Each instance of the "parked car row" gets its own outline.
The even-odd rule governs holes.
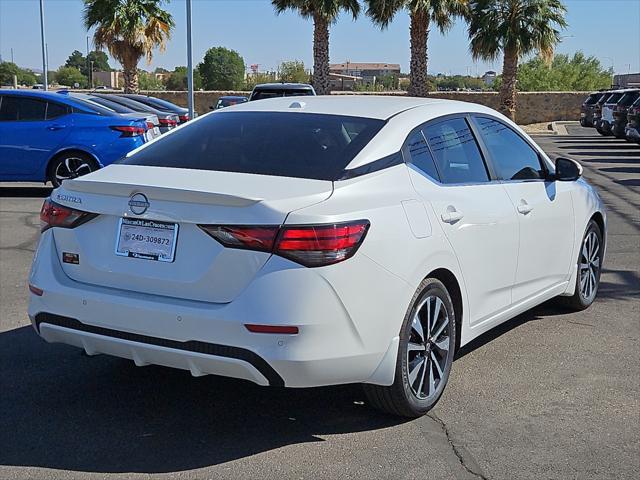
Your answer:
[[[140,95],[69,92],[65,90],[53,93],[35,90],[0,90],[0,181],[26,181],[49,182],[55,187],[59,186],[64,180],[77,177],[117,161],[132,150],[189,120],[188,110],[161,99]]]
[[[582,105],[580,122],[582,126],[595,128],[601,135],[608,136],[612,135],[617,138],[621,138],[640,143],[640,88],[627,88],[629,89],[606,90],[595,92],[589,95]]]
[[[24,181],[49,182],[55,187],[61,186],[62,181],[86,174],[117,161],[134,149],[190,120],[188,109],[159,98],[137,94],[109,94],[96,91],[85,93],[64,90],[53,93],[37,90],[0,90],[0,181]],[[315,95],[313,88],[306,84],[283,83],[256,85],[250,97],[220,97],[215,109],[259,99],[288,96]]]

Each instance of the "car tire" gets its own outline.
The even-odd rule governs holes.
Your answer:
[[[596,297],[599,285],[604,247],[601,230],[597,223],[592,219],[588,225],[580,246],[580,251],[578,255],[577,267],[576,286],[573,296],[565,296],[557,297],[560,304],[574,311],[582,311],[589,307],[594,301]]]
[[[433,278],[427,278],[421,282],[413,297],[401,327],[394,383],[390,386],[364,385],[364,392],[369,404],[379,410],[397,416],[414,418],[424,415],[437,403],[447,383],[454,358],[457,332],[455,314],[451,297],[443,283]]]
[[[51,182],[52,186],[56,188],[60,186],[64,180],[74,178],[93,172],[99,168],[97,162],[89,155],[85,153],[76,151],[64,152],[58,155],[51,161],[47,170],[47,180]]]

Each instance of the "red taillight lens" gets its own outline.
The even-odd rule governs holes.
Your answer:
[[[369,221],[358,221],[349,223],[328,225],[301,226],[283,227],[276,243],[274,253],[310,267],[328,265],[345,260],[353,256],[362,242],[369,227]]]
[[[370,224],[365,220],[352,222],[324,225],[282,226],[232,226],[200,225],[201,229],[226,247],[270,252],[289,259],[308,267],[324,266],[340,262],[353,256],[363,241]]]
[[[151,122],[146,122],[146,126],[147,130],[154,130],[152,129],[156,126]]]
[[[180,115],[179,117],[179,121],[181,122],[185,122],[189,120],[189,115],[187,114],[183,115]]]
[[[116,131],[121,132],[121,137],[133,137],[137,136],[142,135],[146,132],[145,128],[137,126],[111,126],[110,128]]]
[[[158,120],[161,126],[176,126],[178,121],[170,119],[166,118],[162,118]]]
[[[40,212],[41,228],[42,232],[52,227],[73,228],[84,223],[89,220],[97,216],[97,214],[82,211],[59,205],[47,198],[44,202]]]

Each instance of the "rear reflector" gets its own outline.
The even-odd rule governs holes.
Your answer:
[[[137,136],[142,135],[146,132],[145,128],[137,126],[111,126],[110,128],[116,131],[121,132],[121,137],[133,137]]]
[[[370,224],[366,219],[352,222],[333,224],[288,226],[279,227],[273,226],[198,225],[200,228],[224,246],[230,248],[247,249],[273,253],[309,267],[315,267],[328,265],[340,262],[353,256],[363,241]]]
[[[74,228],[96,217],[98,214],[78,210],[61,205],[54,202],[47,198],[43,203],[40,214],[41,226],[42,233],[49,228],[53,227],[68,228]]]
[[[298,334],[299,330],[297,326],[285,326],[265,325],[249,324],[245,324],[245,326],[250,332],[255,333],[281,334]]]
[[[29,291],[35,295],[38,296],[42,296],[44,292],[43,291],[42,289],[38,288],[31,284],[29,284]]]

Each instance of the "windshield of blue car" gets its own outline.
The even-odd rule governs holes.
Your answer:
[[[325,180],[337,180],[351,161],[385,124],[385,120],[346,116],[305,113],[273,112],[236,112],[223,110],[202,118],[170,135],[160,138],[121,162],[125,164],[245,173]]]

